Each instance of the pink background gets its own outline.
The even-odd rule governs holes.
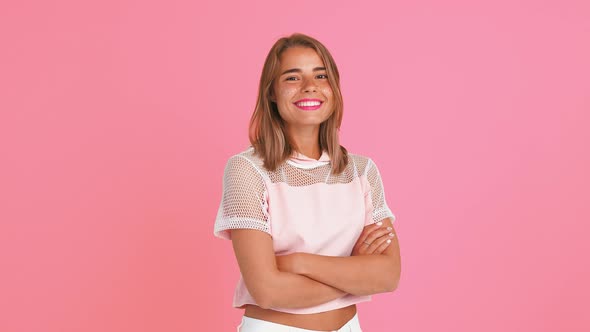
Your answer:
[[[416,1],[397,2],[259,1],[212,2],[192,1],[4,1],[0,6],[0,291],[0,331],[234,331],[243,313],[230,307],[238,272],[230,242],[213,238],[213,224],[221,195],[222,170],[228,157],[247,147],[247,123],[252,112],[264,56],[277,38],[296,31],[316,36],[332,51],[342,74],[345,114],[340,140],[350,151],[372,157],[381,168],[389,205],[395,214],[402,256],[402,277],[398,290],[358,306],[364,331],[589,331],[590,267],[588,234],[590,217],[590,6],[587,1]]]

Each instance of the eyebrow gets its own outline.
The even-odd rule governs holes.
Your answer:
[[[298,68],[292,68],[287,70],[280,74],[283,75],[289,73],[294,73],[292,72],[301,73],[302,71],[302,70]],[[315,67],[313,70],[313,72],[320,71],[324,71],[327,69],[324,67]]]

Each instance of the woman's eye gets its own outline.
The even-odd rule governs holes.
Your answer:
[[[298,79],[295,77],[288,77],[284,80],[291,81]]]
[[[317,78],[324,79],[328,78],[327,77],[327,75],[325,74],[321,74],[317,76]]]

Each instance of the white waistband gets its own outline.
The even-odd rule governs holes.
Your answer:
[[[262,331],[267,332],[325,332],[327,331],[312,330],[299,328],[290,326],[267,321],[244,316],[243,315],[241,324],[237,328],[237,332],[258,332]],[[358,312],[346,324],[339,329],[332,332],[362,332],[358,317]]]

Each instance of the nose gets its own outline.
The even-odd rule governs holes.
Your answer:
[[[306,79],[304,82],[302,88],[304,93],[305,92],[316,92],[317,90],[317,85],[316,85],[314,80],[312,79]]]

